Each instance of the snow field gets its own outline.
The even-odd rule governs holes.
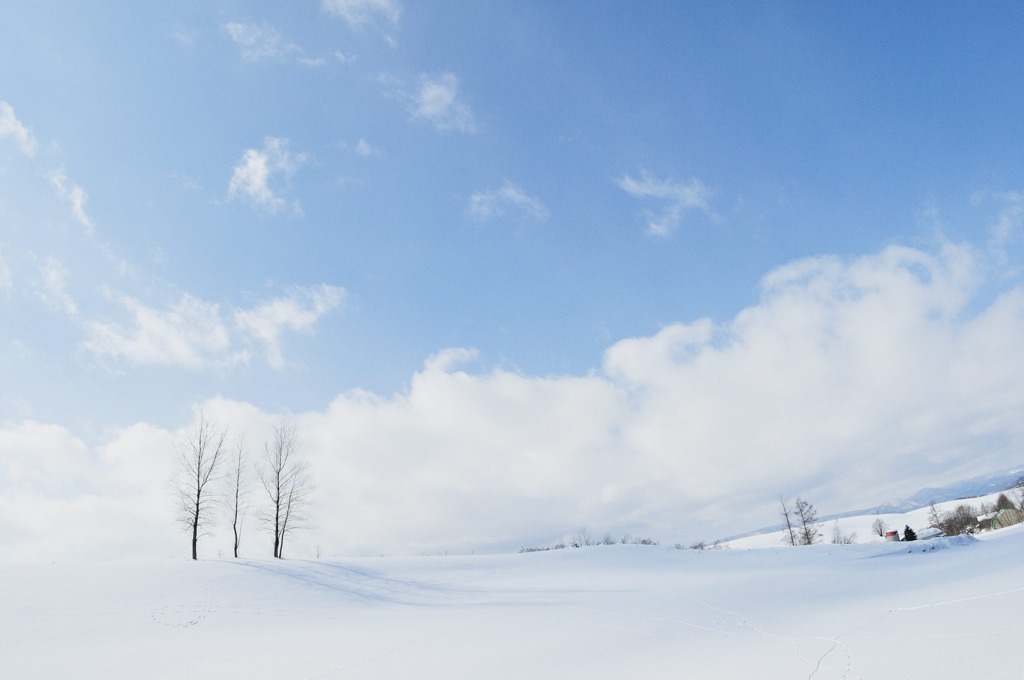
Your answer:
[[[928,542],[699,551],[643,546],[609,546],[501,556],[357,559],[342,562],[249,560],[68,564],[0,564],[0,676],[14,678],[187,678],[191,679],[334,678],[817,678],[1021,678],[1024,596],[1024,529],[1010,528],[977,539],[952,538]]]

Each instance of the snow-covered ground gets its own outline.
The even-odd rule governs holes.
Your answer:
[[[24,680],[35,678],[315,679],[344,678],[811,678],[819,680],[842,678],[1024,678],[1020,641],[1024,636],[1024,527],[1014,527],[983,536],[914,542],[695,551],[661,547],[616,545],[497,556],[382,558],[335,561],[218,560],[214,561],[0,564],[0,677]]]

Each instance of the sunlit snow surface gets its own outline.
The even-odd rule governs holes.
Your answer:
[[[382,558],[339,561],[237,560],[123,563],[0,564],[0,676],[7,678],[188,678],[192,679],[435,678],[903,678],[1021,678],[1024,673],[1024,563],[1024,529],[1011,528],[982,537],[945,539],[929,542],[700,551],[644,546],[608,546],[497,556]]]

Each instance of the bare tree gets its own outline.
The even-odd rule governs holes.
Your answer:
[[[1023,476],[1016,479],[1011,489],[1016,500],[1018,509],[1024,512],[1024,476]]]
[[[797,540],[799,545],[812,545],[818,542],[821,537],[820,526],[818,523],[817,512],[813,505],[797,496],[794,506],[794,515],[798,521],[798,525],[796,528]]]
[[[583,526],[570,537],[569,545],[574,548],[576,548],[595,545],[590,530]]]
[[[214,424],[203,412],[199,412],[195,422],[179,446],[179,462],[177,472],[172,482],[172,486],[179,503],[178,519],[185,530],[191,533],[191,558],[196,561],[198,540],[215,521],[216,500],[211,484],[216,482],[224,448],[226,432]]]
[[[886,522],[880,518],[876,518],[872,524],[872,531],[879,536],[884,538],[885,535],[888,530],[888,526]]]
[[[797,545],[797,537],[795,528],[793,524],[793,511],[789,509],[784,499],[780,496],[779,500],[781,509],[780,513],[785,522],[786,532],[783,536],[783,541],[787,544],[791,546]]]
[[[942,530],[945,535],[950,536],[973,533],[977,530],[978,522],[978,509],[968,504],[959,504],[953,511],[941,513],[938,528]]]
[[[942,521],[942,517],[940,512],[937,508],[934,501],[931,501],[929,507],[928,519],[930,528],[940,528]]]
[[[240,435],[235,440],[229,461],[230,466],[227,474],[228,488],[226,496],[226,510],[231,519],[233,535],[233,555],[235,559],[239,557],[240,540],[245,516],[248,510],[248,494],[250,482],[250,475],[248,474],[247,449],[244,436]]]
[[[845,545],[854,544],[856,537],[856,532],[852,532],[848,534],[842,531],[839,525],[838,519],[834,520],[834,521],[831,539],[832,544],[841,544]]]
[[[273,554],[275,558],[283,558],[285,540],[289,533],[304,527],[308,517],[308,507],[313,486],[307,461],[300,459],[297,454],[297,438],[295,428],[291,423],[281,423],[275,428],[272,440],[265,445],[265,456],[259,472],[260,482],[267,495],[268,504],[261,513],[260,519],[266,528],[273,536]]]

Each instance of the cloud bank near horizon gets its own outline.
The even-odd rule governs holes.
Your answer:
[[[851,260],[827,256],[790,262],[763,277],[759,301],[723,323],[708,318],[668,325],[652,335],[622,339],[606,349],[601,367],[586,375],[531,376],[500,368],[472,370],[482,359],[470,348],[446,348],[427,360],[402,392],[387,396],[356,390],[339,395],[321,411],[291,414],[317,484],[314,528],[295,536],[295,557],[319,544],[328,555],[506,550],[528,543],[548,542],[583,525],[598,533],[647,535],[671,543],[719,537],[773,523],[777,496],[803,495],[825,512],[861,507],[931,484],[1019,463],[1024,426],[1019,418],[1024,402],[1024,287],[1006,284],[994,298],[982,291],[1000,278],[973,247],[945,243],[932,252],[897,246]],[[0,427],[0,529],[6,537],[0,559],[186,555],[186,541],[173,524],[173,503],[165,487],[186,422],[173,432],[145,423],[111,429],[94,445],[59,425],[11,420]],[[213,398],[195,406],[248,441],[251,459],[257,459],[274,423],[284,416],[244,402]],[[251,557],[267,553],[251,512],[242,551]],[[229,552],[227,541],[214,536],[200,544],[206,557]]]

